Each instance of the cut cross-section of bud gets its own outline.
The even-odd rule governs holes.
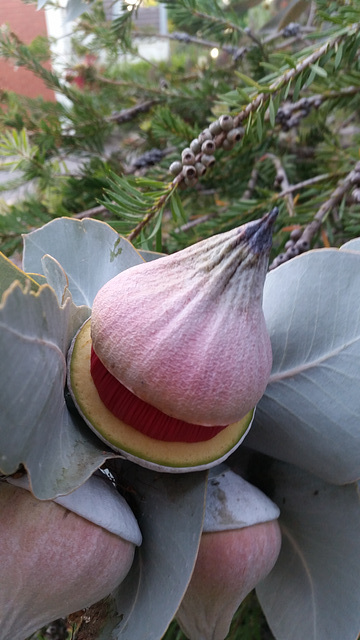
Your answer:
[[[91,320],[82,328],[72,347],[69,368],[69,387],[78,408],[87,422],[112,447],[146,466],[172,471],[193,470],[210,466],[227,457],[238,445],[248,429],[254,407],[264,392],[270,373],[272,361],[271,347],[262,309],[262,295],[271,244],[272,226],[277,214],[276,208],[261,219],[198,243],[173,255],[136,266],[121,273],[104,285],[95,298]]]

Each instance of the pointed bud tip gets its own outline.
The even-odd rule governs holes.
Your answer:
[[[270,212],[264,215],[261,219],[248,223],[246,231],[246,235],[248,239],[251,250],[255,253],[263,254],[270,250],[272,243],[272,238],[273,226],[279,211],[277,207],[274,207]]]

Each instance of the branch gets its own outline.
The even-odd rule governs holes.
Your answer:
[[[138,114],[147,112],[151,109],[153,105],[159,102],[156,100],[147,100],[132,107],[127,109],[124,109],[119,112],[115,112],[105,119],[109,122],[114,122],[118,124],[122,124],[130,121],[135,118]]]
[[[215,48],[220,49],[227,54],[232,55],[234,60],[237,60],[243,56],[247,51],[247,47],[238,47],[226,44],[219,44],[218,42],[206,40],[198,37],[192,36],[184,32],[174,32],[167,34],[157,34],[155,39],[167,39],[182,42],[187,44],[190,43],[205,47],[211,49]],[[135,32],[136,37],[145,38],[149,38],[149,35],[144,32]]]
[[[91,217],[95,215],[99,215],[108,212],[108,210],[105,206],[101,205],[83,211],[73,215],[72,217],[76,219],[82,219]]]
[[[310,249],[312,240],[319,230],[322,224],[328,215],[342,200],[345,195],[353,188],[355,192],[360,183],[360,162],[357,162],[353,170],[348,173],[344,180],[340,182],[331,195],[321,206],[318,210],[313,219],[305,228],[302,233],[300,229],[295,229],[290,236],[290,240],[285,246],[286,250],[283,254],[279,254],[274,260],[269,268],[271,270],[301,253],[303,253]],[[322,176],[325,178],[328,176]]]
[[[275,181],[275,186],[283,186],[285,195],[283,197],[286,203],[288,211],[289,217],[293,217],[295,214],[295,210],[293,197],[291,191],[288,191],[290,186],[285,170],[279,158],[271,153],[267,153],[260,159],[270,159],[273,163],[275,167],[276,172]]]

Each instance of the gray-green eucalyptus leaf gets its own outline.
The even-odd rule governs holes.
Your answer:
[[[264,312],[273,348],[273,367],[267,389],[257,408],[253,426],[246,440],[247,446],[277,458],[294,464],[336,484],[351,482],[360,477],[360,367],[360,255],[355,252],[324,249],[303,254],[272,271],[267,277],[264,290]]]
[[[0,308],[0,360],[2,364],[0,371],[0,469],[3,474],[13,474],[22,463],[29,473],[32,491],[39,499],[50,499],[69,492],[79,486],[109,457],[114,456],[87,428],[76,412],[70,412],[65,402],[64,389],[66,374],[66,353],[74,333],[88,316],[89,310],[85,307],[76,307],[69,296],[61,307],[52,288],[47,285],[41,286],[36,294],[28,290],[24,291],[16,281],[5,293]]]
[[[16,279],[22,286],[29,286],[34,291],[38,290],[39,286],[36,280],[33,276],[33,274],[27,274],[10,261],[5,255],[0,252],[0,300],[4,293]]]
[[[67,218],[59,218],[24,236],[24,253],[23,264],[25,272],[36,272],[44,274],[42,259],[44,255],[48,254],[57,260],[67,275],[70,291],[75,304],[91,306],[95,295],[104,284],[120,272],[144,261],[135,248],[124,238],[120,236],[106,223],[90,219],[78,220]]]
[[[262,607],[276,640],[357,640],[360,629],[360,535],[360,507],[359,490],[356,483],[340,487],[332,485],[291,465],[274,461],[270,466],[267,484],[275,488],[271,496],[281,509],[280,523],[283,540],[280,555],[274,569],[256,589]]]
[[[45,254],[41,260],[42,268],[47,282],[53,289],[60,305],[64,304],[68,290],[68,279],[64,270],[55,258],[46,254]]]
[[[143,537],[143,543],[136,553],[131,571],[114,595],[117,606],[117,612],[112,621],[108,620],[105,630],[99,636],[99,640],[145,640],[160,640],[175,614],[189,582],[197,554],[202,528],[204,510],[207,474],[203,472],[173,476],[147,470],[131,463],[118,460],[111,464],[119,469],[119,475],[114,474],[128,493],[129,501],[137,518]]]
[[[354,238],[347,242],[339,248],[341,249],[339,250],[351,251],[360,252],[360,238]]]

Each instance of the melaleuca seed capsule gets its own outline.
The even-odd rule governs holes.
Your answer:
[[[200,133],[198,138],[201,145],[205,140],[212,140],[213,137],[211,133],[209,128],[207,128]]]
[[[245,131],[243,127],[239,127],[232,129],[228,132],[227,137],[228,140],[235,143],[240,141],[244,135]]]
[[[209,125],[209,129],[212,135],[215,136],[220,134],[223,130],[218,120],[216,120]]]
[[[295,242],[300,239],[300,238],[302,234],[302,229],[299,227],[297,227],[293,229],[290,234],[290,238]]]
[[[187,148],[182,151],[182,161],[184,165],[191,165],[195,163],[195,156],[193,152],[190,148]]]
[[[302,253],[308,251],[310,248],[310,244],[308,241],[299,239],[301,240],[297,241],[295,245],[299,252]]]
[[[233,127],[233,120],[232,116],[225,114],[226,115],[222,115],[219,119],[219,123],[223,131],[230,131]]]
[[[197,174],[196,169],[194,165],[185,165],[183,168],[182,173],[183,171],[184,178],[191,179],[195,178]]]
[[[202,154],[201,159],[201,163],[207,167],[208,168],[212,167],[215,163],[215,157],[212,155]]]
[[[225,151],[231,150],[234,146],[234,141],[231,141],[227,138],[226,138],[223,140],[222,147]]]
[[[289,240],[285,243],[285,249],[287,250],[293,247],[294,247],[294,240],[291,239]]]
[[[201,147],[202,154],[203,153],[210,155],[213,154],[216,148],[215,143],[213,140],[207,140],[205,141],[204,141]]]
[[[206,168],[204,164],[200,162],[197,162],[195,165],[195,167],[198,177],[200,177],[205,174],[206,170]]]
[[[195,139],[191,141],[190,146],[191,151],[196,155],[200,152],[201,148],[201,145],[198,139]]]
[[[289,258],[290,259],[296,256],[300,253],[298,248],[295,245],[287,249],[286,254]]]
[[[170,165],[169,170],[169,171],[173,176],[177,176],[182,170],[183,166],[181,162],[179,161],[175,161]]]
[[[195,176],[191,176],[193,177],[185,177],[184,180],[185,185],[189,187],[193,187],[197,182],[197,177]]]

